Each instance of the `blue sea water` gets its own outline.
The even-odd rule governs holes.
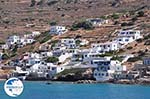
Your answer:
[[[132,85],[106,84],[70,84],[64,83],[66,84],[60,83],[55,83],[48,85],[47,86],[46,82],[23,82],[24,84],[24,90],[22,94],[18,97],[16,98],[12,98],[5,94],[3,86],[4,84],[4,82],[0,82],[0,99],[150,99],[150,86]]]

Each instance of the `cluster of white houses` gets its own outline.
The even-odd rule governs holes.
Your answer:
[[[73,63],[80,62],[81,67],[82,69],[82,65],[86,65],[87,67],[96,68],[93,74],[97,81],[106,81],[112,79],[115,73],[120,74],[121,76],[122,72],[126,71],[126,66],[123,66],[121,62],[117,60],[112,60],[112,56],[106,57],[104,56],[102,57],[105,53],[114,51],[118,50],[129,43],[130,43],[142,37],[140,33],[140,31],[132,30],[121,30],[116,38],[116,39],[111,42],[107,42],[95,44],[91,44],[91,48],[87,49],[80,49],[80,46],[87,45],[90,43],[86,40],[69,38],[63,39],[62,39],[53,46],[51,51],[42,51],[38,53],[27,53],[23,55],[21,59],[19,59],[19,61],[12,62],[11,66],[12,65],[16,65],[26,69],[29,73],[30,74],[35,74],[40,78],[44,77],[45,78],[51,78],[56,74],[61,72],[67,68],[68,64]],[[24,37],[16,36],[10,36],[7,40],[6,45],[7,43],[8,47],[15,44],[22,46],[33,43],[35,41],[33,38],[38,35],[40,35],[40,33],[35,32],[31,35],[25,35]],[[52,26],[50,29],[50,34],[60,35],[66,33],[68,30],[63,26]],[[87,19],[93,24],[99,26],[102,24],[104,24],[108,22],[106,20],[94,19]],[[57,65],[59,64],[45,62],[45,58],[47,58],[48,57],[57,57],[61,66]]]
[[[136,30],[123,30],[119,32],[118,35],[118,36],[115,41],[120,44],[124,45],[128,45],[127,44],[132,42],[138,39],[142,38],[142,35],[141,37],[140,31]]]
[[[118,34],[117,38],[113,41],[112,42],[108,42],[96,44],[92,44],[90,49],[83,50],[78,53],[74,54],[72,58],[72,61],[81,61],[85,63],[85,62],[90,66],[96,68],[94,72],[94,77],[99,81],[104,81],[109,80],[113,78],[115,74],[120,75],[118,76],[122,75],[122,73],[126,71],[126,67],[121,64],[122,62],[117,61],[119,60],[111,60],[112,56],[108,57],[101,56],[101,54],[105,54],[107,52],[115,51],[123,47],[129,43],[130,43],[138,39],[142,38],[140,31],[132,30],[121,30]],[[126,58],[130,58],[128,56],[124,59],[127,60]]]
[[[40,34],[40,32],[34,31],[36,32],[32,32],[31,34],[25,34],[24,36],[20,36],[14,35],[8,37],[5,44],[0,45],[0,48],[3,49],[10,49],[12,46],[17,45],[18,47],[22,47],[26,45],[31,44],[34,42],[35,42],[34,37],[41,35]]]

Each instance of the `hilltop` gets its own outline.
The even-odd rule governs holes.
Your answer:
[[[27,32],[38,30],[36,31],[42,31],[49,30],[49,27],[51,23],[55,23],[61,25],[69,26],[76,21],[80,21],[85,19],[87,18],[96,17],[100,17],[104,15],[110,14],[118,12],[124,13],[124,12],[137,10],[141,8],[149,8],[150,6],[150,1],[148,0],[0,0],[0,38],[1,40],[5,40],[9,35],[15,34],[19,34],[21,35]]]

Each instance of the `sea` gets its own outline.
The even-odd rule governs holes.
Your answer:
[[[150,86],[135,85],[131,85],[113,84],[75,84],[60,82],[52,82],[51,84],[47,84],[47,82],[23,82],[24,86],[24,88],[23,93],[19,96],[15,98],[10,97],[5,93],[4,88],[4,81],[1,81],[0,84],[0,99],[150,99]]]

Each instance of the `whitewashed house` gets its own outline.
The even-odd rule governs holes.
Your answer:
[[[73,54],[71,60],[74,61],[80,61],[88,63],[90,63],[90,61],[96,58],[100,58],[101,56],[99,55],[104,54],[97,51],[98,50],[90,49],[85,49],[80,51],[79,51]]]
[[[71,49],[76,48],[76,40],[72,39],[61,39],[60,43],[65,45],[68,49]]]
[[[15,35],[11,36],[9,36],[6,42],[6,44],[11,45],[17,44],[20,43],[20,37]]]
[[[67,31],[66,27],[62,26],[53,26],[51,27],[50,28],[50,34],[60,35],[66,33],[68,30]]]
[[[33,31],[32,33],[32,37],[35,37],[40,35],[41,33],[38,31]]]
[[[66,62],[65,61],[66,59],[71,57],[71,54],[69,53],[65,53],[67,52],[63,53],[58,57],[60,63]]]
[[[53,56],[53,53],[48,51],[43,51],[45,52],[41,52],[40,54],[42,58],[51,57]]]
[[[33,38],[39,36],[41,33],[38,31],[33,31],[33,32],[29,34],[26,34],[22,37],[27,38]]]
[[[86,20],[91,23],[93,23],[91,24],[95,27],[98,27],[104,24],[110,23],[108,22],[110,21],[99,18],[91,18]]]
[[[61,72],[65,70],[65,68],[64,67],[53,65],[55,64],[42,62],[39,64],[34,64],[32,67],[31,66],[29,70],[31,74],[32,73],[37,74],[37,78],[41,78],[52,79],[50,78],[54,77],[54,75]]]
[[[29,72],[30,70],[30,74],[31,73],[37,74],[37,78],[47,78],[49,74],[49,72],[48,74],[50,67],[49,69],[47,65],[43,63],[44,64],[40,63],[42,64],[33,64],[35,65],[31,66]]]
[[[40,54],[36,53],[26,53],[22,56],[22,60],[21,58],[23,65],[24,63],[24,67],[25,66],[28,68],[33,65],[36,64],[40,64],[42,61],[42,56]]]
[[[14,35],[15,36],[12,36],[8,37],[7,41],[6,42],[6,46],[7,44],[9,48],[11,45],[15,45],[15,44],[19,46],[17,47],[22,47],[28,44],[33,44],[31,43],[35,42],[35,40],[31,38],[27,38]]]
[[[94,44],[93,43],[91,47],[96,50],[100,52],[101,53],[112,51],[118,50],[119,48],[118,43],[114,42],[106,42],[104,43]]]
[[[24,42],[27,44],[31,44],[35,42],[35,40],[31,38],[28,38],[23,41]]]
[[[150,66],[150,57],[146,57],[144,58],[143,59],[143,65]]]
[[[81,40],[80,45],[82,46],[90,44],[89,43],[89,41],[85,39],[81,39],[80,42]]]
[[[121,44],[125,45],[134,41],[138,39],[142,38],[142,37],[140,33],[140,31],[136,30],[121,30],[118,34],[118,36],[116,40],[114,40]]]
[[[51,45],[47,44],[45,45],[40,45],[39,48],[40,51],[49,51],[47,50],[51,49]]]
[[[49,73],[51,76],[55,76],[54,75],[59,73],[65,70],[65,67],[61,66],[54,65],[53,63],[47,63],[47,65],[50,71]]]
[[[9,46],[6,44],[2,44],[1,46],[0,44],[0,49],[9,49]]]
[[[93,64],[96,64],[97,66],[97,68],[95,69],[93,74],[95,79],[98,81],[102,82],[111,80],[112,78],[113,80],[114,74],[116,74],[118,71],[120,73],[124,71],[126,71],[126,67],[121,65],[121,63],[120,62],[116,60],[111,60],[106,59],[102,60],[93,60]]]

